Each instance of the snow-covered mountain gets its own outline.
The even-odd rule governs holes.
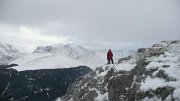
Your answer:
[[[64,56],[74,58],[74,59],[79,57],[83,55],[88,53],[90,51],[88,50],[83,47],[73,44],[65,44],[67,45],[59,44],[55,44],[57,45],[45,46],[38,46],[36,50],[35,49],[34,53],[54,53],[64,55]]]
[[[7,64],[12,61],[25,55],[27,53],[22,49],[21,49],[18,47],[12,46],[14,45],[0,43],[0,63],[1,65],[6,64]]]
[[[151,48],[144,48],[138,49],[137,54],[124,58],[119,59],[118,63],[113,65],[105,65],[84,76],[79,82],[75,82],[73,85],[69,86],[68,90],[66,95],[62,97],[57,99],[57,101],[180,101],[180,40],[176,40],[174,41],[162,41],[161,43],[153,45]]]
[[[37,49],[33,52],[36,53],[54,53],[68,57],[75,59],[81,62],[94,69],[97,67],[107,63],[107,59],[106,57],[108,49],[107,51],[107,49],[95,50],[90,50],[78,45],[74,44],[65,44],[67,45],[59,44],[55,44],[57,45],[43,46],[38,46]],[[115,62],[117,62],[119,58],[124,57],[131,55],[135,53],[135,51],[131,50],[123,49],[125,50],[112,50],[114,55],[114,57],[113,58]]]
[[[89,50],[81,46],[80,46],[73,44],[68,44],[64,45],[60,44],[55,44],[57,45],[45,46],[39,46],[33,53],[12,62],[14,64],[18,64],[19,66],[13,68],[18,70],[20,71],[25,70],[44,69],[45,69],[66,68],[80,66],[87,66],[91,68],[92,69],[94,69],[99,66],[103,65],[107,63],[106,55],[108,50]],[[116,51],[117,50],[113,51],[114,55],[114,61],[117,62],[120,57],[130,55],[134,53],[134,51],[128,50],[120,50]]]
[[[54,101],[59,95],[60,94],[61,96],[65,94],[68,86],[74,82],[78,80],[84,75],[92,71],[89,67],[86,66],[82,63],[76,60],[74,56],[77,51],[80,52],[82,51],[79,49],[74,49],[78,47],[71,48],[67,45],[65,48],[71,51],[74,54],[66,54],[62,55],[60,49],[58,52],[55,48],[55,51],[45,51],[37,52],[37,51],[31,54],[26,54],[28,55],[19,58],[9,63],[9,65],[0,65],[0,93],[1,93],[0,97],[0,101]],[[62,51],[65,52],[65,50]]]

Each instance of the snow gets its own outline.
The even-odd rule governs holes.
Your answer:
[[[107,73],[109,71],[104,71],[106,72],[102,72],[96,76],[100,77],[104,77]]]
[[[168,85],[167,84],[163,79],[158,78],[154,78],[154,79],[148,76],[146,79],[146,81],[142,82],[140,88],[141,91],[146,91],[151,90],[149,89],[155,90],[159,87],[163,87]]]
[[[166,50],[167,50],[164,54],[159,56],[160,57],[153,57],[148,59],[147,61],[150,61],[150,64],[149,64],[145,67],[147,70],[157,68],[155,69],[159,69],[158,70],[154,72],[152,77],[149,77],[149,76],[141,83],[140,90],[142,91],[146,91],[151,90],[149,89],[155,90],[160,87],[164,87],[169,86],[175,88],[174,93],[173,91],[173,96],[175,99],[175,101],[179,101],[180,99],[180,64],[179,58],[180,60],[180,43],[177,44],[173,44],[169,46],[168,45]],[[170,78],[174,78],[175,80],[166,81],[165,79],[156,77],[156,73],[157,74],[159,70],[163,70],[165,74],[167,74]],[[168,67],[163,67],[163,65],[168,65]],[[146,99],[145,101],[147,101]]]
[[[146,67],[146,69],[151,69],[160,68],[161,67],[162,69],[163,65],[169,65],[171,67],[177,67],[178,66],[177,62],[178,60],[178,56],[177,56],[172,53],[167,52],[163,55],[158,56],[160,57],[154,57],[151,59],[148,60],[151,61],[150,64],[149,63]]]
[[[180,88],[179,88],[175,90],[173,95],[174,99],[175,97],[175,101],[179,101],[180,100],[180,95]],[[179,99],[179,100],[176,100],[177,99]]]
[[[79,46],[75,44],[65,44],[67,45],[59,44],[55,44],[57,45],[45,46],[41,46],[37,47],[37,49],[33,52],[36,53],[55,53],[63,56],[72,58],[85,64],[92,69],[96,69],[98,67],[103,65],[107,63],[107,57],[106,59],[107,51],[109,51],[104,49],[102,50],[90,50],[85,48],[81,46]],[[114,62],[117,62],[119,58],[124,57],[130,55],[134,53],[134,51],[130,50],[113,50],[114,57],[113,55]]]
[[[26,52],[21,48],[22,49],[15,47],[17,46],[15,46],[8,44],[0,43],[0,64],[7,64],[12,61],[16,59],[25,55],[26,55]]]
[[[168,97],[164,100],[167,101],[171,100],[172,96],[175,98],[175,101],[180,101],[180,43],[168,45],[170,42],[167,43],[163,42],[162,45],[156,46],[158,47],[154,46],[153,48],[160,48],[164,47],[164,49],[165,53],[159,56],[154,56],[147,58],[146,59],[147,62],[151,62],[145,67],[143,67],[147,70],[153,69],[157,69],[158,70],[154,71],[152,75],[146,76],[144,73],[143,78],[143,79],[141,83],[137,83],[141,85],[138,91],[139,92],[145,92],[151,90],[155,90],[162,87],[172,87],[175,89],[172,94],[168,95]],[[96,67],[96,65],[92,65],[93,63],[96,64],[100,65],[105,64],[101,67],[100,67],[100,71],[98,68],[96,72],[97,76],[93,77],[94,79],[98,79],[97,84],[97,85],[101,85],[104,83],[104,79],[110,69],[113,69],[118,70],[114,72],[125,71],[130,71],[135,68],[136,64],[137,58],[134,57],[129,60],[123,61],[122,62],[118,64],[117,63],[113,64],[106,64],[104,63],[107,62],[106,57],[106,51],[102,52],[95,51],[78,58],[77,59],[77,60],[82,61],[86,64]],[[94,87],[90,88],[90,86],[88,91],[94,91],[96,92],[98,96],[95,98],[94,97],[94,101],[106,101],[107,98],[108,100],[108,92],[104,93],[102,90],[97,87]],[[162,101],[162,99],[158,96],[154,95],[153,97],[146,97],[140,101]],[[157,73],[162,70],[163,72],[164,70],[165,75],[168,75],[166,79],[157,77]],[[132,83],[131,87],[132,89],[135,83],[136,85],[138,77],[135,75]],[[87,83],[85,83],[83,87],[82,85],[82,89],[85,87],[87,87]],[[107,88],[108,83],[104,86],[106,90]],[[114,76],[113,76],[109,78],[109,80],[113,78]],[[99,59],[103,60],[105,62],[100,61],[99,60]],[[121,74],[117,75],[116,76],[121,76]],[[101,68],[104,69],[102,71]],[[117,55],[117,56],[121,57],[118,55]],[[116,58],[115,61],[117,61]],[[124,88],[127,89],[129,88]]]
[[[99,66],[101,66],[107,63],[106,54],[105,52],[101,51],[93,51],[89,52],[89,53],[82,56],[78,58],[77,59],[77,60],[82,62],[86,64],[88,66],[94,69]]]
[[[62,99],[58,97],[55,101],[62,101],[64,100],[60,100]]]
[[[109,50],[92,50],[94,51],[89,51],[89,53],[82,56],[78,58],[77,59],[77,60],[82,62],[85,63],[85,64],[93,69],[97,69],[96,68],[101,66],[105,64],[107,64],[107,56],[106,58],[107,52]],[[113,59],[115,64],[117,62],[119,58],[126,57],[126,56],[131,55],[134,53],[132,50],[112,50],[113,54]]]
[[[136,65],[135,61],[136,63],[136,59],[133,59],[132,57],[132,59],[124,61],[123,61],[120,63],[114,66],[117,71],[131,71],[133,68],[134,70],[134,68]]]
[[[136,74],[133,79],[133,83],[132,83],[131,87],[132,89],[136,81],[137,77]]]
[[[176,67],[171,67],[167,68],[163,68],[162,70],[164,70],[166,74],[167,74],[171,77],[174,77],[178,80],[180,80],[180,68]]]
[[[36,53],[54,53],[62,55],[68,57],[76,59],[77,58],[83,55],[88,53],[90,51],[80,46],[73,44],[65,44],[67,45],[59,44],[54,44],[56,45],[46,46],[41,46],[37,47],[37,49],[33,52]]]
[[[136,65],[128,62],[126,63],[121,63],[116,66],[116,70],[119,71],[125,70],[126,71],[131,71]]]
[[[21,65],[25,64],[31,61],[37,60],[43,58],[48,57],[52,55],[54,55],[49,53],[45,54],[47,53],[43,53],[37,54],[39,53],[33,53],[35,54],[30,54],[26,56],[22,57],[21,58],[14,61],[11,63],[17,63],[15,64]]]
[[[134,68],[136,65],[135,61],[137,61],[135,59],[131,59],[122,63],[116,64],[109,64],[102,66],[103,72],[99,73],[100,72],[96,71],[97,77],[104,77],[111,68],[115,68],[114,69],[118,71],[116,72],[121,71],[131,71],[133,68],[134,70]]]
[[[100,94],[102,93],[98,92],[97,91],[98,95],[95,99],[94,101],[107,101],[108,99],[108,92],[104,93],[106,94]]]
[[[108,98],[108,92],[107,92],[103,94],[99,93],[101,92],[95,88],[89,88],[89,91],[96,91],[98,95],[94,100],[95,101],[106,101]]]
[[[12,68],[17,70],[20,71],[32,70],[45,69],[51,69],[66,68],[82,66],[84,66],[84,64],[73,59],[59,55],[52,53],[33,53],[35,54],[28,55],[19,59],[16,59],[18,60],[11,62],[17,64],[20,66],[12,67]]]

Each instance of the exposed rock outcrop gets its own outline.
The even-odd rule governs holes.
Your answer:
[[[153,45],[151,48],[144,48],[138,49],[137,55],[119,59],[118,64],[110,65],[106,65],[98,68],[94,71],[86,75],[82,80],[71,85],[68,90],[66,95],[58,99],[64,101],[160,101],[158,100],[165,101],[179,101],[180,97],[178,97],[180,87],[178,86],[180,83],[178,75],[180,75],[180,67],[179,63],[180,53],[180,40],[174,41],[162,41],[161,43]]]

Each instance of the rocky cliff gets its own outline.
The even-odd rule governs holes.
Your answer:
[[[156,44],[149,48],[144,48],[138,49],[136,55],[123,58],[119,59],[118,63],[111,65],[106,65],[98,68],[94,71],[84,76],[81,81],[75,82],[74,84],[70,85],[68,89],[67,94],[62,97],[57,99],[57,101],[180,101],[180,40],[176,40],[174,41],[163,41],[158,44]]]

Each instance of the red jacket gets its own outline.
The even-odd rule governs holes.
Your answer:
[[[113,55],[113,54],[110,49],[107,54],[107,59],[112,59]]]

